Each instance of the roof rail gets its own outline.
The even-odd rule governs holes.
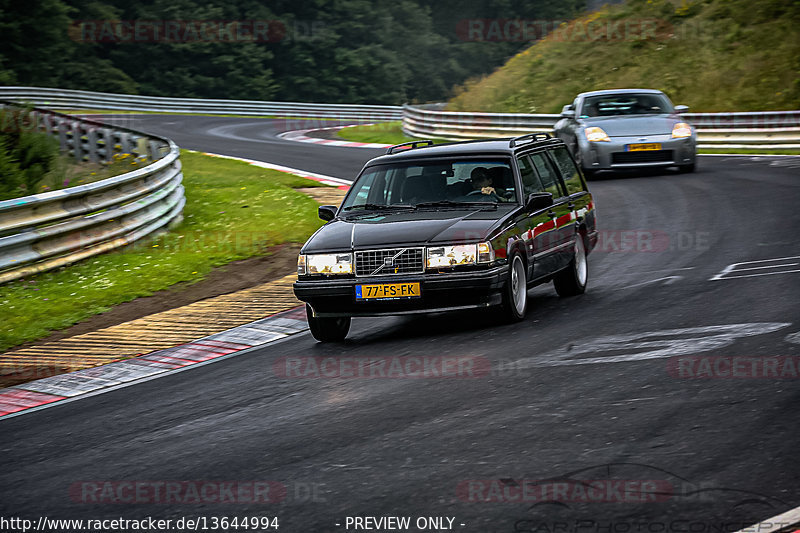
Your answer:
[[[514,148],[518,142],[526,141],[531,142],[552,139],[552,136],[548,133],[532,133],[512,138],[509,143],[509,148]]]
[[[418,141],[414,141],[403,143],[389,147],[387,150],[386,154],[391,154],[397,151],[402,150],[408,150],[417,148],[421,146],[430,146],[435,143],[431,140],[420,140]]]

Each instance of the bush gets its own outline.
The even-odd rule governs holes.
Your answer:
[[[59,152],[58,140],[46,134],[35,130],[30,120],[30,111],[26,109],[3,109],[0,113],[0,169],[0,200],[18,197],[35,193],[36,185],[55,167]]]

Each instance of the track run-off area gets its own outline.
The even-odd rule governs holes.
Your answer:
[[[0,515],[35,519],[44,515],[61,519],[145,518],[218,517],[278,517],[281,532],[329,532],[357,530],[353,517],[410,517],[413,532],[421,516],[428,531],[610,533],[733,532],[800,506],[800,465],[798,461],[800,386],[800,157],[700,156],[697,173],[681,174],[673,170],[600,175],[588,184],[597,205],[600,242],[589,258],[589,287],[582,297],[558,298],[551,283],[531,290],[526,320],[505,325],[490,311],[355,320],[345,343],[322,345],[305,333],[221,361],[0,422]],[[282,131],[311,128],[300,121],[198,116],[126,115],[115,119],[130,127],[171,138],[182,148],[262,161],[349,180],[380,150],[298,143],[276,137]],[[443,357],[474,363],[473,371],[445,377],[432,364],[422,376],[403,372],[403,364]]]

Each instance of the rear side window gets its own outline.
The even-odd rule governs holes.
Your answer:
[[[558,179],[557,171],[553,167],[546,155],[542,151],[531,155],[530,157],[542,183],[543,191],[551,193],[554,198],[559,198],[565,195]]]
[[[530,194],[544,191],[544,187],[542,185],[536,172],[527,156],[517,158],[517,160],[520,171],[523,188],[523,192],[526,198]]]
[[[582,181],[579,171],[568,153],[566,148],[562,147],[550,151],[560,171],[566,187],[568,196],[586,190]]]

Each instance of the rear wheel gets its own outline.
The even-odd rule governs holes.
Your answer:
[[[520,321],[525,317],[527,306],[527,279],[525,266],[520,254],[518,252],[514,252],[511,257],[509,263],[510,264],[509,275],[503,295],[503,308],[505,317],[511,322]]]
[[[312,336],[319,342],[336,342],[341,341],[345,338],[349,331],[351,323],[351,317],[314,317],[310,305],[306,304],[306,309],[307,319]]]
[[[576,237],[574,248],[574,255],[568,266],[559,272],[554,277],[554,282],[555,288],[559,296],[565,297],[583,294],[585,291],[588,279],[588,265],[586,255],[585,247],[582,236],[579,233]]]

